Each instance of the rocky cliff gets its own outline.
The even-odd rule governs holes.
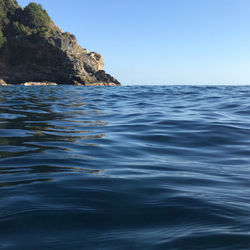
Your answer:
[[[59,27],[55,25],[48,15],[46,11],[42,9],[41,5],[31,3],[22,9],[15,0],[0,0],[0,79],[7,83],[16,84],[27,82],[51,82],[59,84],[92,85],[121,85],[118,81],[104,71],[103,57],[99,54],[95,52],[90,52],[78,45],[75,36],[67,32],[63,32]]]

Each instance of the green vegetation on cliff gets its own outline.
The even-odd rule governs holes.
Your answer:
[[[6,41],[6,39],[3,34],[1,30],[0,31],[0,49]]]
[[[8,13],[10,9],[13,9],[11,5],[12,1],[6,0],[0,0],[0,48],[2,47],[6,40],[6,38],[3,33],[3,29],[9,22]]]
[[[37,4],[33,2],[32,1],[29,5],[24,8],[23,16],[24,15],[26,22],[26,24],[31,28],[38,29],[49,29],[51,23],[51,19],[47,13],[46,10],[44,10],[40,4]]]
[[[30,34],[28,33],[49,36],[52,31],[52,21],[47,12],[43,9],[41,5],[33,2],[32,1],[29,5],[24,8],[22,15],[23,18],[19,21],[19,28],[18,32],[20,33],[20,31],[26,33],[24,34],[29,35]]]
[[[12,18],[15,14],[16,9],[19,7],[16,1],[14,0],[0,0],[0,30],[2,30],[10,23]]]
[[[0,0],[0,49],[4,44],[9,36],[37,36],[41,37],[42,36],[46,37],[50,36],[53,32],[55,28],[54,29],[53,23],[47,12],[43,9],[41,5],[33,2],[27,5],[24,9],[19,6],[16,0]]]

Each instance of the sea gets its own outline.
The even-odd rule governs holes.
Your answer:
[[[0,86],[0,249],[9,250],[105,249],[109,250],[116,249],[162,249],[179,250],[212,249],[221,250],[250,249],[250,86],[164,86],[85,87],[67,86]]]

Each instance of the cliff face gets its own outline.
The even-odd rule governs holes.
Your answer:
[[[52,82],[60,84],[91,85],[121,85],[118,81],[104,71],[103,57],[99,54],[95,52],[90,52],[80,46],[77,42],[75,36],[67,32],[61,31],[51,20],[45,11],[40,6],[33,3],[23,9],[17,4],[15,0],[0,0],[0,79],[2,79],[7,83],[18,84],[26,82]],[[2,18],[1,14],[6,20],[1,22]],[[2,44],[1,41],[1,33],[2,35]]]

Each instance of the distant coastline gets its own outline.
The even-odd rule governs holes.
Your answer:
[[[14,86],[18,85],[29,86],[54,86],[63,85],[53,82],[28,82],[17,84],[6,83],[6,82],[1,79],[0,80],[0,86]],[[113,83],[97,82],[98,83],[82,84],[73,84],[76,86],[120,86],[117,84]],[[68,85],[70,85],[69,83]]]

